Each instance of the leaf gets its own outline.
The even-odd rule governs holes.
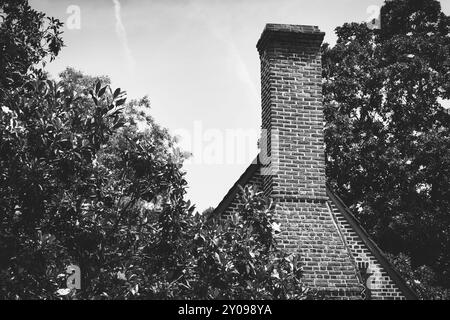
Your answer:
[[[65,289],[58,289],[56,292],[57,294],[61,296],[65,296],[69,294],[71,291],[71,289],[67,288],[63,288]]]
[[[104,96],[103,95],[105,92],[107,88],[107,86],[104,86],[104,87],[100,89],[98,93],[98,97]]]
[[[277,269],[274,268],[272,272],[271,277],[276,279],[280,279],[279,273],[278,273]]]
[[[117,271],[117,277],[119,280],[123,280],[125,281],[127,280],[126,276],[124,272],[119,271],[118,273]]]
[[[271,226],[273,231],[276,233],[280,233],[281,231],[281,225],[279,223],[273,222]]]
[[[105,115],[105,117],[113,117],[119,114],[123,109],[123,107],[121,108],[115,108],[108,111]]]
[[[124,99],[121,99],[117,101],[116,102],[116,106],[119,106],[124,104],[126,100],[126,98],[122,98]]]
[[[97,95],[100,89],[101,85],[100,81],[98,81],[95,86],[95,92]]]
[[[121,127],[125,124],[125,120],[121,119],[118,120],[120,121],[118,121],[114,124],[112,128],[113,130],[116,129],[120,128]]]
[[[121,92],[121,90],[122,89],[118,88],[114,91],[113,95],[113,99],[117,98]]]
[[[221,260],[219,255],[216,251],[214,254],[214,260],[219,264],[221,264]]]
[[[135,286],[130,289],[130,292],[134,295],[136,295],[138,293],[139,287],[137,283]]]

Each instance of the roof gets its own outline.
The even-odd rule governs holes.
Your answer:
[[[407,300],[418,300],[417,296],[413,290],[409,287],[390,262],[382,251],[373,241],[357,219],[350,210],[338,196],[333,191],[331,187],[327,184],[326,188],[327,196],[335,205],[339,210],[339,211],[374,256],[392,280],[402,292]],[[261,168],[261,165],[258,156],[249,166],[229,190],[213,212],[210,217],[220,215],[225,212],[228,207],[232,203],[240,189],[239,186],[244,186],[249,183],[249,182],[256,172]]]
[[[418,300],[417,296],[407,284],[387,258],[383,252],[373,241],[357,219],[339,197],[332,191],[331,187],[327,184],[326,188],[327,194],[331,201],[336,205],[340,212],[346,219],[353,229],[370,251],[376,258],[385,271],[387,272],[389,276],[402,292],[407,300]]]

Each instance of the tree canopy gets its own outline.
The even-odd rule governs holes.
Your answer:
[[[159,126],[149,114],[150,103],[147,97],[127,102],[125,90],[110,88],[108,77],[90,77],[70,68],[61,73],[58,81],[51,80],[42,69],[45,59],[53,59],[62,44],[59,21],[31,9],[26,0],[2,2],[1,48],[0,89],[0,299],[112,299],[289,298],[306,298],[306,293],[300,282],[301,268],[297,258],[278,249],[275,240],[276,227],[273,217],[273,207],[261,194],[249,188],[242,190],[242,205],[238,213],[229,220],[209,219],[195,212],[195,207],[185,199],[186,183],[182,166],[184,157],[167,131]],[[81,273],[81,290],[66,288],[66,269],[70,264],[79,266]]]
[[[347,23],[335,29],[338,39],[334,47],[323,45],[323,67],[325,113],[326,123],[325,136],[328,179],[383,249],[396,255],[402,253],[411,258],[409,262],[413,269],[426,265],[435,273],[434,280],[429,282],[436,286],[450,288],[450,115],[442,104],[443,100],[450,99],[450,18],[441,11],[440,2],[433,0],[399,0],[386,2],[381,9],[381,29],[370,30],[365,24]]]

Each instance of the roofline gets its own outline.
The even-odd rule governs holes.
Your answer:
[[[247,168],[245,171],[229,190],[227,193],[211,214],[210,217],[220,215],[225,212],[225,211],[235,198],[235,197],[238,192],[240,186],[244,187],[248,183],[255,173],[261,166],[258,155]]]
[[[331,188],[327,182],[326,188],[327,196],[331,199],[341,212],[349,223],[354,231],[358,234],[361,239],[378,261],[388,274],[392,280],[399,288],[408,300],[419,300],[416,294],[408,285],[388,259],[386,257],[382,251],[374,242],[370,237],[350,210],[338,196],[334,194]]]

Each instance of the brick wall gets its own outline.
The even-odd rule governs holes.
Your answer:
[[[276,211],[278,222],[282,225],[282,230],[279,241],[279,245],[286,250],[300,254],[303,265],[304,274],[303,279],[305,283],[311,287],[323,292],[334,292],[336,291],[347,292],[351,295],[355,293],[360,294],[362,290],[355,267],[350,259],[346,250],[336,229],[329,211],[325,203],[321,201],[307,200],[295,201],[297,200],[278,202]]]

